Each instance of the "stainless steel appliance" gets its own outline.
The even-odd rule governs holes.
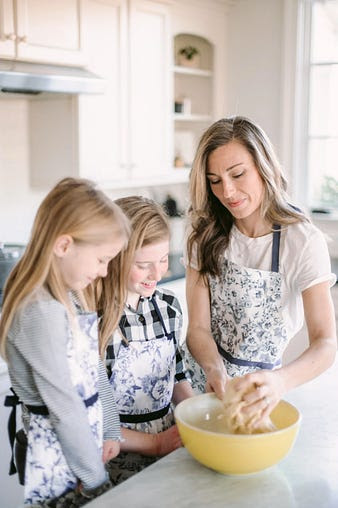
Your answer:
[[[21,257],[25,249],[25,245],[19,244],[5,244],[0,241],[0,306],[2,305],[3,291],[6,281],[11,271],[15,265]]]
[[[85,94],[95,94],[104,92],[106,83],[104,79],[83,68],[15,61],[5,60],[0,60],[0,93],[13,93],[36,94],[44,92],[50,93]]]

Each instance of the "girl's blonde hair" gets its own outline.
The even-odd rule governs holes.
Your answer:
[[[240,143],[248,150],[263,181],[265,191],[261,206],[261,216],[272,224],[277,224],[281,226],[307,220],[302,212],[291,206],[286,192],[287,183],[271,143],[264,131],[257,125],[247,118],[239,116],[236,116],[219,120],[211,125],[201,137],[194,160],[190,178],[190,196],[191,204],[188,212],[191,228],[187,246],[188,257],[191,263],[195,246],[197,250],[197,261],[201,276],[212,275],[218,275],[220,270],[220,259],[228,243],[230,231],[234,222],[233,216],[220,202],[214,195],[207,178],[208,160],[211,153],[218,148],[223,146],[232,141],[236,141]]]
[[[76,243],[99,245],[103,242],[118,239],[125,239],[126,245],[130,232],[129,222],[118,206],[114,203],[101,191],[96,188],[93,182],[83,179],[65,178],[54,187],[45,198],[38,209],[33,226],[30,239],[23,256],[11,272],[5,286],[0,331],[1,353],[5,358],[5,350],[8,331],[19,306],[27,302],[39,288],[45,288],[56,299],[65,305],[71,315],[71,304],[67,295],[67,290],[60,274],[53,251],[54,246],[58,237],[64,234],[70,235]],[[93,307],[94,297],[88,290],[86,297],[80,292],[79,297],[88,308]]]
[[[169,238],[170,232],[168,218],[162,206],[150,199],[140,196],[129,196],[115,201],[129,219],[131,226],[131,234],[127,248],[116,256],[109,264],[107,277],[99,282],[102,287],[101,296],[98,303],[99,312],[102,316],[100,324],[100,353],[103,355],[114,331],[118,326],[127,297],[127,283],[132,264],[134,260],[136,251],[140,248],[148,245],[157,243]]]

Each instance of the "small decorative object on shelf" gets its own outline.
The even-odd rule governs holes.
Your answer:
[[[190,115],[191,113],[191,99],[187,97],[184,96],[180,98],[175,100],[174,107],[174,112],[177,113],[181,113],[186,115]]]
[[[174,160],[174,167],[179,168],[185,167],[184,166],[184,162],[182,158],[178,155],[177,155]]]
[[[186,46],[178,50],[178,64],[182,66],[191,67],[195,68],[199,67],[200,61],[200,55],[199,51],[196,47],[192,46]]]

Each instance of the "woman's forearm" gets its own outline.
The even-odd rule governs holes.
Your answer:
[[[220,356],[215,342],[210,332],[205,329],[194,327],[195,328],[189,327],[187,333],[187,345],[191,354],[197,362],[203,369],[207,373],[215,369],[219,369],[223,370],[224,366],[223,362]]]
[[[281,369],[280,370],[280,374],[283,380],[286,390],[288,391],[318,376],[333,364],[337,349],[337,343],[335,337],[316,339],[298,358]]]

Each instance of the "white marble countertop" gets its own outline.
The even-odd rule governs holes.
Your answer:
[[[298,436],[293,449],[279,464],[262,472],[245,476],[230,476],[219,474],[201,465],[192,458],[184,448],[175,451],[112,490],[88,504],[88,508],[124,507],[141,508],[165,508],[169,507],[186,508],[226,507],[239,508],[338,508],[338,361],[336,364],[318,378],[294,390],[286,398],[301,411],[303,418]]]

